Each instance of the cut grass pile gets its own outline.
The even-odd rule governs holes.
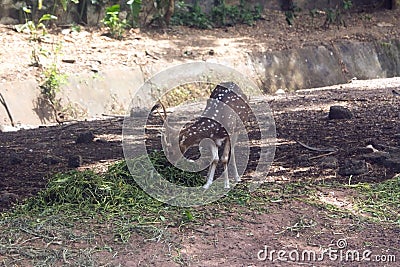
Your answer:
[[[170,235],[168,228],[172,227],[177,228],[183,227],[188,224],[201,224],[206,220],[220,215],[222,210],[225,215],[256,210],[265,213],[266,205],[259,207],[259,203],[269,201],[261,196],[253,196],[259,200],[252,203],[250,194],[245,186],[239,185],[224,198],[217,202],[215,207],[210,205],[196,208],[173,207],[153,198],[143,191],[137,184],[129,171],[125,161],[121,161],[109,167],[108,171],[104,173],[96,173],[90,170],[82,171],[72,171],[54,175],[49,181],[46,188],[33,197],[16,206],[12,210],[0,214],[0,262],[7,266],[13,265],[26,266],[50,266],[66,264],[72,262],[78,266],[97,266],[99,262],[95,256],[97,252],[117,253],[118,247],[128,242],[133,234],[138,234],[147,240],[168,242]],[[187,173],[171,167],[160,170],[178,184],[183,185],[186,180],[187,186],[203,185],[205,178],[197,173]],[[142,171],[148,162],[143,156],[135,159],[139,171],[136,175],[148,175]],[[159,153],[153,153],[150,157],[156,168],[161,167],[165,158]]]

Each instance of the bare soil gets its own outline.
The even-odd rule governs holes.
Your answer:
[[[377,149],[391,153],[400,147],[400,99],[392,90],[400,91],[400,82],[398,78],[364,82],[356,81],[347,85],[335,86],[321,90],[303,90],[296,93],[268,96],[276,124],[278,143],[274,162],[268,175],[270,182],[287,183],[298,181],[336,181],[340,183],[379,182],[394,177],[397,168],[364,156],[372,152],[365,147],[371,143]],[[141,235],[133,235],[129,243],[120,248],[118,255],[102,251],[96,254],[98,265],[149,266],[295,266],[302,264],[314,266],[397,266],[396,263],[331,261],[294,263],[275,260],[258,261],[256,253],[268,246],[270,250],[292,249],[320,251],[320,248],[335,247],[339,239],[347,239],[347,248],[362,251],[369,248],[374,255],[396,255],[400,262],[400,228],[396,225],[391,225],[332,215],[325,210],[295,199],[282,203],[271,203],[267,213],[237,213],[233,210],[202,225],[170,228],[171,236],[167,242],[144,241]],[[116,41],[104,36],[104,30],[85,29],[79,33],[62,34],[59,29],[53,29],[43,43],[50,49],[55,42],[63,41],[61,59],[75,59],[75,64],[60,63],[60,68],[67,73],[117,66],[146,66],[150,61],[188,58],[201,59],[234,53],[235,49],[256,50],[278,50],[346,39],[365,41],[394,39],[400,37],[400,10],[368,13],[358,13],[346,18],[347,28],[332,26],[326,30],[320,27],[323,22],[322,16],[313,26],[306,14],[300,16],[293,27],[286,25],[282,13],[271,12],[253,27],[241,26],[226,29],[202,30],[174,27],[161,31],[151,29],[137,33],[131,30],[123,41]],[[33,195],[44,187],[49,176],[53,173],[68,170],[68,159],[72,156],[81,155],[83,164],[82,168],[96,168],[100,171],[111,162],[123,159],[121,140],[122,118],[114,118],[98,121],[89,121],[8,133],[0,133],[0,210],[10,209],[12,203]],[[30,79],[41,79],[41,69],[30,65],[32,44],[28,42],[26,35],[16,33],[7,26],[0,26],[0,82]],[[321,189],[320,197],[330,204],[335,204],[339,209],[347,210],[352,197],[352,190]],[[348,159],[365,160],[367,169],[358,175],[341,175],[339,170]],[[341,105],[349,108],[353,115],[351,119],[330,121],[327,117],[331,105]],[[90,131],[96,136],[93,142],[77,144],[76,139],[81,133]],[[336,152],[331,153],[312,150],[302,146],[299,142],[315,148],[337,148]],[[296,229],[300,222],[304,226]]]

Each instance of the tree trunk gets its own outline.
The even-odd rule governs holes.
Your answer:
[[[167,26],[169,26],[172,15],[173,17],[175,5],[175,0],[169,0],[166,12],[164,16],[164,19]]]
[[[393,10],[396,9],[397,5],[396,4],[397,0],[385,0],[385,8]]]
[[[293,10],[293,5],[294,7],[293,0],[282,0],[282,2],[281,6],[283,11],[289,11]]]

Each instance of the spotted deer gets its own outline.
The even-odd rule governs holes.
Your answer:
[[[232,82],[225,82],[216,86],[211,93],[206,106],[201,116],[197,118],[194,122],[186,125],[182,130],[173,128],[167,121],[167,116],[165,108],[160,102],[160,104],[163,109],[164,113],[163,119],[165,128],[162,134],[163,140],[170,157],[173,161],[178,160],[187,149],[193,146],[198,146],[203,139],[207,138],[212,140],[211,145],[211,151],[212,159],[208,175],[207,181],[203,188],[208,189],[212,184],[216,168],[219,161],[218,148],[224,144],[223,151],[221,159],[224,169],[223,175],[224,179],[224,188],[229,189],[228,167],[229,157],[231,156],[233,167],[233,175],[236,182],[240,182],[240,177],[238,173],[237,168],[234,151],[234,147],[238,137],[238,132],[239,126],[245,124],[249,118],[250,108],[247,102],[247,98],[238,85]],[[172,148],[179,147],[180,153]],[[174,140],[178,140],[178,144]]]

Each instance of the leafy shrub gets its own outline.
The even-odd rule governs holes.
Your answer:
[[[227,5],[224,0],[218,5],[213,8],[210,15],[208,15],[202,11],[197,1],[196,0],[193,6],[186,4],[182,1],[178,2],[174,16],[172,18],[172,24],[177,25],[181,25],[199,28],[202,29],[209,29],[215,27],[233,26],[234,25],[243,23],[249,25],[253,25],[255,21],[261,19],[262,9],[259,5],[252,7],[245,1],[241,0],[238,5]]]
[[[36,23],[28,18],[28,14],[31,14],[31,9],[24,7],[23,9],[25,17],[25,24],[19,25],[16,26],[16,30],[19,32],[26,32],[30,34],[31,36],[31,40],[35,41],[39,41],[40,40],[40,36],[43,36],[47,34],[47,30],[45,24],[46,21],[55,20],[57,19],[57,17],[53,15],[49,14],[45,14],[41,17],[37,23]]]
[[[175,25],[179,25],[193,27],[203,29],[209,29],[213,27],[212,23],[208,16],[203,12],[197,2],[197,0],[193,6],[184,3],[182,0],[177,5],[174,15],[171,20],[171,24]]]
[[[262,19],[261,18],[262,9],[260,5],[257,5],[253,8],[249,5],[243,0],[241,0],[239,5],[227,5],[224,0],[220,5],[213,8],[211,16],[213,22],[217,27],[226,26],[232,26],[237,24],[242,23],[252,26],[256,20]]]
[[[119,17],[120,11],[120,6],[121,5],[117,4],[106,8],[106,14],[103,20],[102,21],[104,25],[108,27],[111,37],[117,39],[122,39],[123,34],[127,26],[127,24],[126,19],[121,20]]]

